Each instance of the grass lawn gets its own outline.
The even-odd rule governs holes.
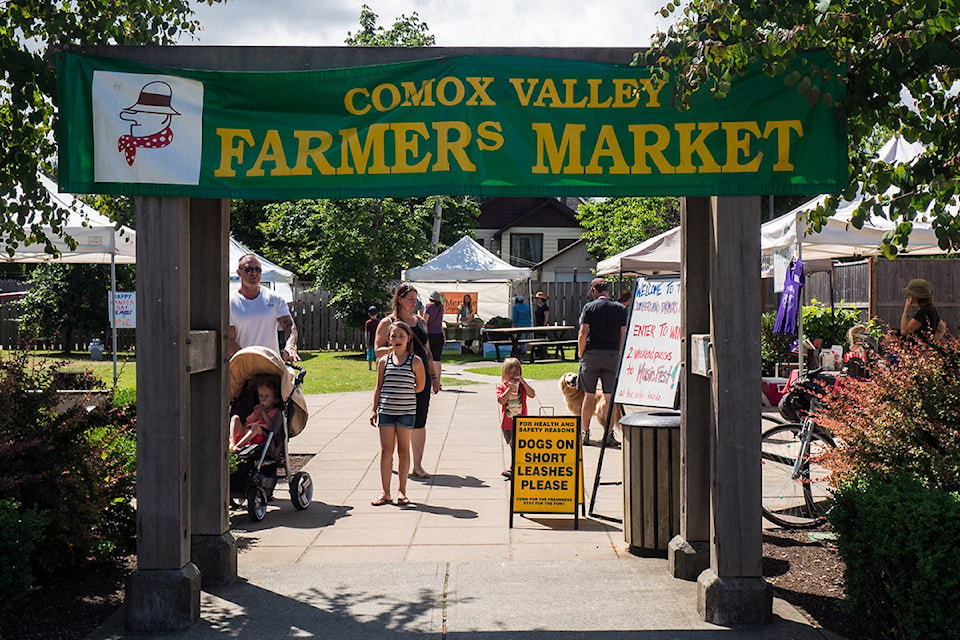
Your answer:
[[[350,352],[301,351],[301,364],[307,371],[302,390],[307,394],[318,394],[368,390],[372,392],[376,381],[375,371],[368,371],[364,353]],[[89,355],[76,353],[66,356],[49,352],[36,352],[35,356],[39,362],[64,362],[63,371],[77,371],[90,370],[104,381],[105,386],[111,386],[113,375],[113,360],[91,361]],[[118,376],[117,389],[136,389],[136,367],[135,356],[130,352],[119,357],[117,366]],[[441,384],[445,387],[461,386],[477,383],[460,379],[442,377]],[[481,360],[474,355],[473,360]]]
[[[539,363],[531,365],[528,363],[523,363],[522,367],[523,373],[523,377],[530,380],[557,380],[564,374],[568,372],[577,372],[578,368],[578,361],[569,361],[557,362]],[[493,381],[500,378],[501,374],[501,366],[488,366],[486,367],[473,367],[465,370],[471,373],[489,375]]]

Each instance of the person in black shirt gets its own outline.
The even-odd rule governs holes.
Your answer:
[[[541,291],[534,296],[535,307],[534,310],[534,326],[546,326],[549,322],[550,308],[548,304],[546,295]],[[537,347],[537,357],[547,357],[547,352],[546,347]],[[548,334],[545,332],[534,332],[535,338],[548,339]]]
[[[903,291],[907,296],[900,324],[900,334],[905,337],[914,335],[927,342],[940,340],[946,332],[946,325],[933,305],[932,287],[926,279],[917,278],[910,281]],[[919,308],[911,319],[909,316],[910,308],[915,305]]]
[[[591,281],[590,294],[594,299],[583,307],[580,318],[578,345],[581,356],[578,378],[578,388],[584,392],[581,415],[584,444],[589,441],[589,430],[596,403],[597,382],[601,380],[606,403],[610,406],[619,358],[619,353],[623,340],[626,322],[626,308],[610,298],[607,282],[600,277]],[[608,445],[618,446],[611,429],[608,436]]]

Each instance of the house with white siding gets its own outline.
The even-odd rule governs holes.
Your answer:
[[[589,256],[581,239],[583,231],[575,216],[575,211],[581,202],[581,198],[492,198],[483,202],[475,230],[476,240],[490,251],[514,265],[535,269],[539,272],[537,279],[543,282],[562,281],[590,281],[597,262]],[[563,253],[561,258],[553,259]]]

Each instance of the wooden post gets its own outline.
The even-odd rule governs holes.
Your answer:
[[[710,250],[711,274],[710,291],[712,392],[713,408],[711,436],[711,564],[698,578],[698,610],[706,621],[724,626],[767,622],[772,614],[772,589],[762,576],[762,557],[760,423],[761,405],[759,275],[760,249],[760,199],[756,197],[712,198]]]
[[[710,333],[710,263],[708,251],[710,232],[710,198],[683,198],[681,210],[681,324],[684,336],[682,357],[680,458],[680,534],[672,539],[668,546],[668,564],[673,577],[694,581],[710,563],[710,475],[710,457],[709,440],[712,408],[710,400],[711,384],[708,378],[690,373],[691,335]]]
[[[137,198],[137,390],[138,412],[137,489],[138,511],[137,568],[127,580],[125,603],[127,628],[136,631],[184,630],[200,618],[200,573],[190,561],[189,535],[191,530],[190,485],[190,381],[186,369],[189,358],[190,258],[189,201],[182,198]]]
[[[237,543],[229,529],[228,504],[229,497],[228,430],[229,362],[228,335],[229,314],[228,310],[229,200],[190,199],[190,340],[191,352],[203,354],[190,360],[191,423],[191,520],[191,559],[201,572],[203,587],[229,583],[237,577]],[[201,347],[206,333],[213,338],[208,354]]]

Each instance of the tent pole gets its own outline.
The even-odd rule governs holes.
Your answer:
[[[804,374],[804,344],[803,321],[802,313],[803,303],[803,292],[798,289],[798,307],[797,311],[798,315],[798,380]],[[802,241],[799,235],[800,228],[798,215],[797,226],[797,258],[802,264]]]
[[[112,344],[113,366],[113,386],[116,387],[117,379],[117,332],[115,307],[116,289],[116,267],[115,260],[116,254],[114,251],[111,255],[111,310]]]

